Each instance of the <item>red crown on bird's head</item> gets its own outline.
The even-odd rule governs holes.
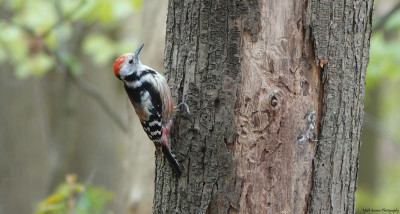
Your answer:
[[[121,56],[115,61],[113,68],[114,74],[116,77],[119,73],[119,69],[120,71],[123,62],[128,58],[126,54],[125,54]]]

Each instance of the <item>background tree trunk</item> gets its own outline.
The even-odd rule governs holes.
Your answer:
[[[176,101],[181,102],[183,93],[190,92],[187,101],[192,113],[190,117],[178,111],[172,130],[170,144],[185,167],[185,171],[180,179],[173,175],[167,162],[162,158],[156,158],[155,194],[152,213],[353,213],[361,130],[366,69],[368,62],[373,1],[269,1],[183,0],[169,2],[164,67]]]

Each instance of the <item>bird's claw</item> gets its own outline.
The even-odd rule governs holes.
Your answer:
[[[179,109],[178,108],[183,105],[185,108],[186,113],[190,115],[191,115],[190,110],[186,102],[186,97],[189,93],[190,95],[190,92],[186,92],[183,94],[183,98],[182,102],[175,106],[175,109]]]

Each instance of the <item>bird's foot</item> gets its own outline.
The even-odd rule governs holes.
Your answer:
[[[177,104],[174,108],[174,109],[179,110],[177,109],[181,106],[184,106],[185,108],[186,113],[190,115],[191,115],[190,110],[186,102],[186,98],[189,93],[190,95],[190,92],[185,92],[183,95],[183,99],[181,103]]]

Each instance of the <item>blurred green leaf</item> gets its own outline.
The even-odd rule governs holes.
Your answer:
[[[108,37],[104,35],[100,34],[92,34],[88,36],[84,39],[83,46],[83,51],[87,54],[93,58],[94,62],[100,65],[104,65],[106,64],[111,60],[112,60],[116,53],[116,44]]]
[[[131,2],[125,1],[120,1],[120,3],[113,5],[113,15],[117,20],[121,20],[125,17],[129,16],[132,12],[132,10],[137,9],[134,7],[136,6],[129,3]]]
[[[120,41],[117,45],[118,53],[126,53],[135,51],[137,48],[138,47],[134,46],[138,44],[138,41],[134,40],[133,41],[131,40],[124,40]]]
[[[90,23],[91,23],[96,20],[94,19],[92,14],[96,14],[96,7],[99,2],[100,1],[90,0],[86,0],[80,7],[79,5],[79,10],[74,13],[71,18],[72,21],[84,21]]]
[[[132,0],[133,7],[137,10],[138,9],[142,8],[143,0]]]
[[[84,192],[84,197],[82,197],[79,201],[78,208],[79,206],[82,211],[90,212],[91,213],[101,213],[102,210],[104,210],[106,203],[114,198],[114,195],[110,192],[101,187],[89,186],[89,187],[85,193]]]
[[[399,29],[400,25],[400,11],[397,11],[386,21],[385,26],[385,30],[388,30]]]
[[[16,0],[14,1],[5,1],[5,3],[6,7],[14,10],[17,10],[21,8],[25,5],[26,0]]]
[[[18,11],[18,15],[13,17],[13,18],[16,23],[22,23],[26,26],[36,30],[34,31],[38,34],[46,30],[57,21],[57,16],[54,9],[54,5],[53,1],[45,1],[32,0],[24,2],[23,7]],[[39,14],[38,11],[42,11]]]
[[[46,54],[42,52],[40,52],[31,57],[30,62],[33,75],[40,76],[44,74],[51,69],[54,64],[54,59]]]
[[[111,0],[87,0],[72,17],[73,20],[82,20],[88,23],[92,23],[96,21],[106,26],[115,26],[116,23],[131,14],[133,10],[141,8],[141,1],[133,1],[132,5],[130,1],[124,0],[119,0],[115,1]]]
[[[69,68],[74,75],[78,75],[82,73],[82,67],[80,61],[71,53],[65,53],[67,54],[63,54],[61,58],[63,63]]]
[[[366,85],[368,91],[372,88],[377,87],[377,84],[382,83],[386,81],[395,80],[399,79],[400,75],[399,69],[400,67],[400,43],[386,43],[383,38],[382,34],[378,34],[371,38],[370,56],[370,60],[369,65],[367,70]]]
[[[105,213],[105,205],[114,198],[114,195],[110,192],[101,187],[91,185],[85,188],[83,184],[76,183],[76,176],[72,174],[73,175],[67,175],[67,182],[63,183],[57,188],[55,192],[39,203],[37,209],[34,214],[65,214],[70,213],[71,210],[77,211],[77,213],[86,214],[98,214]]]
[[[9,54],[10,61],[12,61],[16,63],[22,62],[27,58],[28,52],[28,47],[27,43],[28,43],[27,39],[21,29],[15,26],[5,25],[3,25],[0,32],[0,39],[4,45],[9,51],[10,49],[10,56]]]
[[[31,56],[24,61],[24,63],[20,63],[16,64],[16,73],[17,77],[21,78],[25,78],[31,76],[31,75],[40,76],[47,72],[54,64],[53,58],[52,58],[42,52]]]
[[[359,186],[356,193],[357,206],[357,210],[362,211],[363,208],[372,208],[379,209],[383,208],[392,209],[396,208],[399,204],[400,198],[400,194],[398,194],[398,191],[391,191],[400,189],[400,182],[398,182],[400,178],[400,170],[396,163],[392,165],[385,166],[381,171],[377,172],[379,190],[378,188],[376,192],[371,192],[366,189],[366,187]]]
[[[62,212],[66,210],[66,205],[64,204],[53,204],[49,205],[42,207],[33,214],[38,214],[55,213],[53,214],[58,213],[64,213]]]
[[[113,13],[112,12],[113,6],[113,2],[106,0],[97,0],[99,1],[96,1],[100,3],[96,4],[96,9],[97,13],[93,14],[96,19],[103,23],[107,23],[106,24],[112,21],[112,17]]]
[[[25,78],[32,76],[40,76],[54,68],[55,60],[57,56],[62,56],[60,60],[62,65],[68,67],[75,75],[79,74],[83,71],[79,57],[82,52],[88,54],[93,60],[97,64],[101,66],[112,63],[115,56],[123,52],[128,52],[133,50],[131,37],[128,41],[119,40],[115,35],[115,30],[126,23],[133,27],[138,20],[129,20],[134,11],[142,8],[142,0],[77,0],[73,1],[67,0],[50,1],[36,0],[2,0],[5,10],[12,14],[9,22],[0,19],[0,45],[2,49],[0,51],[0,62],[8,61],[13,66],[16,77]],[[91,31],[74,31],[83,27],[91,28]],[[60,53],[72,52],[73,50],[73,55],[65,55]],[[61,11],[56,11],[56,4],[59,4]],[[82,48],[77,51],[72,49],[77,46]],[[41,35],[46,31],[46,35],[43,39]],[[58,55],[50,55],[56,53]]]

